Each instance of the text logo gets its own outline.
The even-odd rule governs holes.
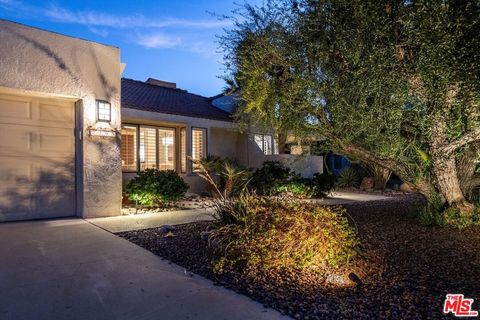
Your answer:
[[[447,294],[444,304],[444,308],[443,312],[447,314],[452,313],[458,317],[474,317],[478,316],[478,311],[472,311],[472,307],[474,299],[465,298],[463,294]]]

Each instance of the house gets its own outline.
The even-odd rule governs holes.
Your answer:
[[[122,182],[144,169],[176,170],[188,183],[192,192],[203,192],[205,187],[188,158],[199,159],[209,154],[232,158],[245,167],[257,168],[266,160],[281,160],[305,176],[310,176],[323,168],[323,157],[300,157],[278,154],[274,135],[252,128],[241,131],[231,117],[236,105],[230,96],[203,97],[177,88],[176,84],[151,78],[144,82],[121,78],[125,65],[120,62],[119,48],[38,29],[0,19],[0,221],[51,218],[69,216],[92,217],[119,215],[121,211]]]
[[[42,30],[0,19],[0,221],[75,216],[89,217],[118,215],[121,208],[122,177],[120,152],[121,138],[118,133],[121,129],[120,96],[122,67],[118,48]]]

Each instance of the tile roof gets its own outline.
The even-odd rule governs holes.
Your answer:
[[[231,114],[212,105],[209,98],[187,92],[183,90],[163,87],[136,80],[122,78],[121,87],[121,101],[122,107],[147,111],[210,119],[225,121],[232,121]]]

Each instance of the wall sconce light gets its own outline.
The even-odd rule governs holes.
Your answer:
[[[111,122],[111,105],[108,101],[97,100],[96,102],[97,116],[97,121],[102,122]]]

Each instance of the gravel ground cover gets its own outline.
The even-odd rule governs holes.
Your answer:
[[[128,232],[117,234],[146,249],[185,268],[186,275],[199,274],[212,280],[217,284],[232,289],[296,319],[444,319],[443,304],[446,293],[463,293],[466,297],[476,299],[472,309],[480,310],[480,232],[479,228],[460,230],[420,225],[408,215],[412,207],[419,202],[419,198],[410,194],[388,200],[353,203],[345,206],[356,226],[362,243],[362,252],[345,268],[336,272],[344,278],[348,274],[355,285],[339,286],[332,284],[331,278],[308,272],[278,271],[266,273],[245,273],[240,270],[230,270],[221,274],[214,274],[211,270],[211,256],[207,241],[202,240],[201,233],[212,226],[212,222],[200,222],[177,226],[166,234],[159,228]]]

